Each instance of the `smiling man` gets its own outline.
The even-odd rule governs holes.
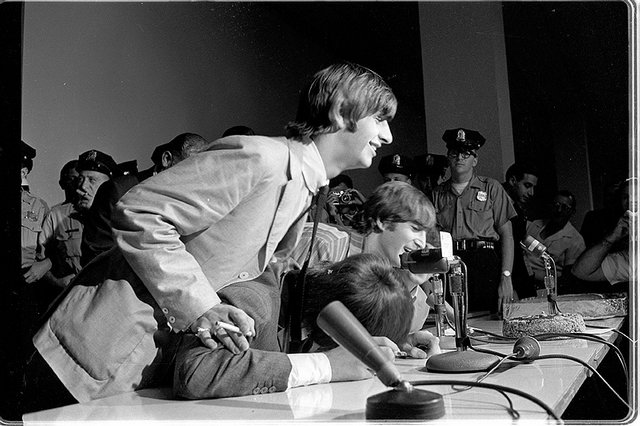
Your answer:
[[[488,310],[493,313],[500,312],[504,301],[510,301],[513,297],[513,288],[511,278],[514,248],[514,243],[510,219],[516,215],[509,196],[497,180],[490,178],[476,175],[475,168],[478,163],[478,149],[485,143],[485,139],[479,132],[462,128],[445,130],[442,138],[446,144],[451,174],[451,178],[434,188],[432,199],[436,210],[437,221],[441,230],[451,233],[454,243],[454,254],[458,254],[468,267],[467,274],[469,292],[468,297],[470,311],[483,311]]]
[[[27,383],[26,409],[39,409],[94,399],[161,384],[170,374],[172,360],[183,332],[194,332],[205,346],[214,350],[220,343],[236,354],[249,349],[248,337],[255,336],[254,321],[242,309],[221,301],[218,291],[238,283],[260,286],[259,277],[270,270],[279,258],[286,258],[300,235],[313,195],[331,178],[348,169],[369,167],[378,148],[393,141],[388,123],[396,113],[397,101],[391,89],[377,73],[356,64],[342,62],[319,71],[302,91],[296,119],[287,126],[287,137],[233,135],[210,143],[204,150],[145,180],[127,192],[117,204],[112,220],[113,231],[118,246],[96,258],[81,271],[33,339],[38,352],[31,362]],[[233,323],[243,332],[229,334],[213,325],[218,321]]]
[[[339,261],[354,254],[367,253],[379,255],[385,258],[396,268],[400,268],[400,257],[403,253],[424,248],[435,238],[435,212],[432,204],[420,190],[405,182],[391,181],[378,186],[363,206],[363,211],[354,223],[353,228],[319,224],[309,265],[316,265],[324,261]],[[396,342],[410,355],[417,358],[423,358],[440,352],[438,341],[430,332],[422,329],[429,311],[429,305],[433,305],[432,296],[427,296],[421,285],[427,283],[429,274],[414,274],[404,270],[398,270],[403,283],[413,296],[414,308],[410,334],[407,342]],[[311,240],[313,224],[307,222],[300,241],[290,256],[301,266],[308,252]],[[425,348],[426,352],[418,348],[419,345]]]

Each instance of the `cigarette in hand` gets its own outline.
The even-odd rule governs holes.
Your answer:
[[[240,334],[243,334],[240,329],[236,326],[222,321],[218,321],[214,324],[216,328],[220,328]],[[252,334],[248,334],[249,337]]]

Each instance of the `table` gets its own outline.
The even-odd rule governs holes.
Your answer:
[[[209,400],[182,401],[172,400],[169,389],[148,389],[69,406],[27,414],[23,418],[25,425],[36,424],[40,425],[76,421],[124,421],[128,424],[137,421],[162,421],[172,425],[176,421],[215,421],[228,422],[249,421],[253,424],[279,424],[299,421],[344,422],[363,421],[367,397],[388,390],[379,380],[373,378],[368,380],[326,384],[297,388],[281,393]],[[535,361],[529,364],[506,362],[484,381],[514,388],[530,393],[545,402],[559,415],[564,411],[584,381],[591,373],[579,363],[561,359]],[[442,423],[459,419],[473,419],[490,421],[503,420],[510,423],[512,419],[506,409],[508,405],[504,396],[493,390],[477,388],[460,391],[444,385],[419,388],[443,394],[446,413]],[[598,366],[609,348],[601,343],[575,339],[541,341],[541,355],[564,354],[580,358],[594,367]],[[437,374],[424,371],[424,360],[397,359],[395,363],[405,379],[410,381],[440,379],[475,381],[484,373]],[[544,410],[536,404],[522,397],[509,394],[522,420],[543,420],[549,418]],[[476,318],[469,321],[469,325],[484,330],[500,333],[502,322]],[[612,318],[586,323],[617,329],[622,325],[624,318]],[[512,352],[513,343],[491,343],[480,346],[507,354]],[[618,336],[612,330],[600,335],[612,343]]]

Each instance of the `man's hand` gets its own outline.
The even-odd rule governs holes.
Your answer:
[[[629,217],[631,213],[628,209],[623,216],[619,219],[615,227],[610,234],[606,237],[606,241],[612,244],[623,239],[628,238],[629,232]]]
[[[369,378],[373,376],[372,371],[345,349],[341,345],[331,350],[324,352],[330,361],[332,372],[332,382],[361,380]],[[373,337],[374,341],[380,348],[387,359],[391,361],[395,358],[395,354],[399,351],[398,346],[389,339],[385,337]]]
[[[497,312],[502,314],[503,303],[507,303],[513,301],[514,295],[513,291],[513,287],[511,279],[511,276],[506,276],[502,275],[500,283],[498,289],[498,308]]]
[[[27,283],[32,283],[37,281],[41,279],[45,274],[45,273],[49,271],[52,265],[51,261],[47,258],[42,261],[37,261],[33,263],[29,270],[23,275]]]
[[[197,334],[200,339],[205,346],[211,349],[215,349],[217,345],[215,338],[221,342],[227,349],[236,354],[245,351],[249,348],[249,343],[247,339],[255,336],[254,320],[250,317],[242,310],[231,305],[223,304],[217,304],[206,312],[191,325],[190,330]],[[242,334],[220,328],[215,326],[217,321],[220,321],[235,325],[239,328]]]
[[[400,345],[401,350],[405,352],[413,358],[422,359],[426,359],[433,355],[441,353],[441,350],[439,344],[439,338],[435,336],[427,330],[420,330],[409,335],[406,342]]]

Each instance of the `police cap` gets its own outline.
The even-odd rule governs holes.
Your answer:
[[[379,172],[383,175],[390,173],[394,173],[401,174],[405,175],[409,177],[413,174],[414,170],[413,165],[413,160],[409,157],[403,155],[397,154],[393,154],[381,158],[378,168]]]
[[[449,129],[445,131],[442,137],[443,141],[445,141],[447,149],[452,149],[462,151],[474,151],[482,147],[486,140],[478,131],[461,128],[454,129]]]
[[[110,177],[113,177],[118,174],[118,167],[116,163],[110,155],[101,152],[97,150],[89,150],[79,156],[78,163],[76,169],[78,172],[84,170],[100,172]]]

